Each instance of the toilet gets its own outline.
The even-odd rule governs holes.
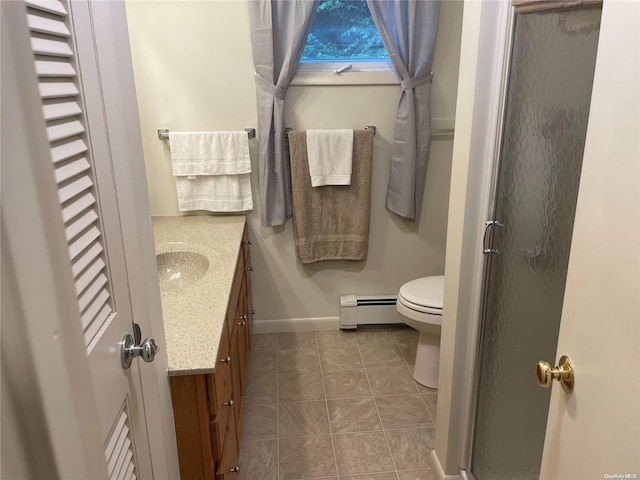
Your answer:
[[[413,376],[416,381],[424,386],[431,388],[438,388],[438,378],[440,347],[440,337],[442,318],[444,283],[444,275],[415,279],[403,285],[400,289],[396,305],[397,310],[404,323],[419,331],[419,341],[416,356]]]

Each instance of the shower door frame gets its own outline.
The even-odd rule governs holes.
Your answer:
[[[477,480],[471,471],[477,411],[481,360],[483,352],[482,340],[484,335],[486,320],[486,293],[489,283],[491,259],[492,253],[484,254],[484,257],[482,261],[482,277],[478,280],[480,293],[479,301],[477,305],[477,328],[472,338],[473,344],[469,352],[468,360],[471,374],[468,380],[465,398],[466,404],[462,451],[460,462],[460,479]],[[485,206],[487,214],[486,221],[496,221],[497,195],[501,162],[501,154],[503,142],[510,69],[512,61],[512,49],[514,40],[515,18],[515,10],[509,1],[509,7],[501,9],[498,14],[503,16],[502,21],[497,23],[505,26],[505,32],[494,32],[497,38],[503,35],[501,49],[494,54],[498,58],[502,57],[502,66],[499,84],[493,87],[500,92],[492,92],[499,102],[498,115],[495,120],[496,126],[492,157],[487,163],[490,173],[490,191],[488,202]],[[493,237],[491,233],[488,245],[484,245],[484,235],[482,243],[477,246],[480,251],[486,248],[493,249]],[[485,224],[485,235],[489,227]]]
[[[478,480],[472,472],[473,446],[475,436],[481,362],[483,351],[482,342],[486,325],[487,291],[490,280],[492,253],[483,255],[481,273],[470,281],[473,291],[480,296],[475,298],[476,315],[468,320],[477,322],[475,327],[471,324],[471,330],[468,340],[467,362],[468,372],[464,395],[462,443],[459,464],[459,479],[464,480]],[[488,199],[483,207],[487,213],[487,221],[496,221],[497,199],[500,171],[502,163],[501,154],[503,142],[510,72],[512,61],[516,13],[510,1],[509,6],[498,9],[495,13],[499,18],[496,23],[505,29],[493,31],[494,39],[499,46],[494,53],[493,59],[503,59],[500,81],[486,84],[489,99],[499,104],[497,117],[492,117],[490,112],[482,111],[486,121],[491,122],[495,125],[495,134],[492,140],[492,153],[485,153],[484,168],[489,170],[490,186],[485,181],[485,188],[489,188]],[[493,235],[489,234],[489,241],[486,246],[483,237],[478,245],[480,251],[486,248],[493,249]],[[487,23],[483,12],[481,25]],[[478,108],[474,106],[474,116]],[[478,54],[482,55],[482,47]]]

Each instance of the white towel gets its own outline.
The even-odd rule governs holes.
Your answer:
[[[180,211],[201,210],[208,210],[214,212],[234,212],[249,211],[253,209],[252,195],[249,174],[241,174],[239,175],[231,175],[189,176],[180,176],[176,177],[177,194]]]
[[[306,139],[309,169],[312,187],[328,185],[351,185],[353,143],[353,130],[323,130],[313,129],[306,131]]]
[[[249,153],[248,136],[245,131],[236,131],[222,132],[170,132],[169,137],[174,176],[191,175],[218,175],[245,174],[251,172],[251,166]]]

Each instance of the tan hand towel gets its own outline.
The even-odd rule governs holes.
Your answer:
[[[373,132],[369,130],[354,131],[352,166],[352,178],[350,186],[334,186],[312,187],[308,164],[306,131],[289,131],[289,144],[291,164],[294,231],[295,244],[301,263],[306,264],[328,260],[365,260],[367,255],[370,218],[371,176],[373,149]]]

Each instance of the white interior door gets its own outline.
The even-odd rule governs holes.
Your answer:
[[[147,390],[143,400],[139,359],[135,359],[129,369],[122,369],[120,358],[120,343],[125,333],[132,333],[133,317],[123,235],[113,168],[113,146],[108,134],[99,63],[97,59],[90,5],[89,1],[25,0],[12,7],[29,40],[23,47],[14,47],[13,53],[31,58],[34,68],[28,74],[36,77],[40,102],[39,118],[28,126],[33,132],[32,141],[37,141],[46,134],[48,155],[41,156],[42,168],[37,174],[43,179],[51,170],[47,162],[53,163],[53,175],[43,180],[55,185],[58,196],[47,200],[58,205],[53,216],[63,224],[66,245],[51,242],[45,255],[68,258],[64,266],[56,272],[56,282],[73,282],[78,314],[64,320],[78,323],[82,329],[84,350],[88,363],[97,412],[96,418],[101,434],[100,438],[110,479],[154,478],[144,401],[152,403],[157,391]],[[21,78],[21,82],[29,84],[34,78]],[[11,38],[12,43],[20,44],[19,38]]]
[[[574,364],[576,388],[567,395],[558,384],[553,385],[540,479],[640,479],[640,93],[640,1],[604,1],[589,120],[556,359],[542,359],[550,362],[568,354]]]

